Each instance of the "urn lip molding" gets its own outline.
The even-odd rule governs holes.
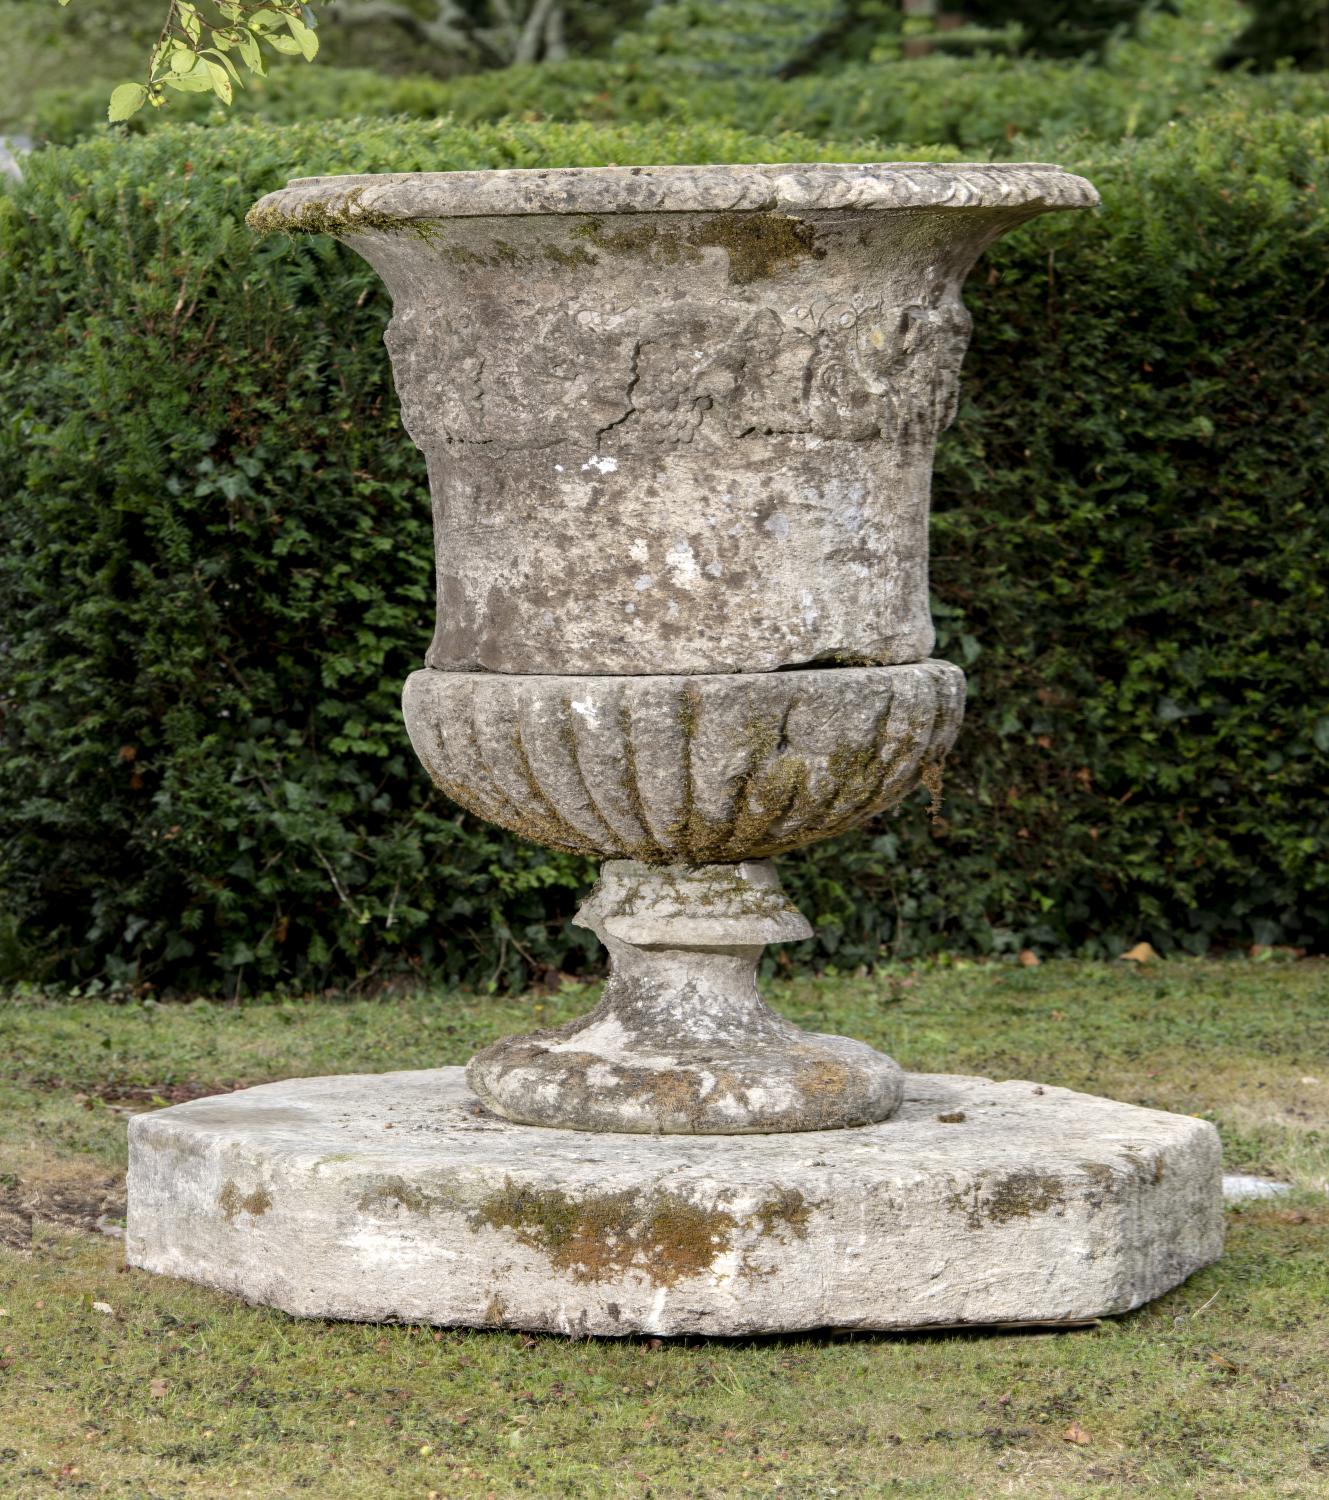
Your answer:
[[[317,176],[298,178],[260,200],[250,215],[254,227],[288,230],[321,229],[319,211],[334,207],[344,216],[343,232],[353,232],[357,215],[412,220],[500,215],[621,214],[648,212],[800,212],[833,210],[1002,209],[1030,212],[1097,206],[1100,197],[1089,181],[1051,163],[904,163],[852,164],[823,163],[582,167]]]

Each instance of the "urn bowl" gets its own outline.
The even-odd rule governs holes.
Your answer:
[[[933,782],[961,724],[964,674],[948,662],[928,661],[910,665],[750,674],[629,678],[415,672],[404,687],[404,715],[413,746],[438,787],[469,810],[534,842],[574,852],[654,863],[725,863],[773,855],[846,831],[900,800],[920,782]]]

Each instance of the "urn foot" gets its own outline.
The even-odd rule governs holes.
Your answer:
[[[511,1121],[538,1126],[636,1133],[727,1135],[834,1129],[888,1119],[901,1102],[904,1075],[894,1061],[857,1040],[804,1032],[772,1011],[757,992],[757,966],[765,944],[810,937],[810,924],[786,899],[771,861],[751,861],[735,865],[655,866],[610,860],[575,921],[593,930],[610,952],[610,974],[599,1005],[588,1015],[559,1028],[502,1040],[474,1056],[466,1071],[469,1085],[490,1109]]]

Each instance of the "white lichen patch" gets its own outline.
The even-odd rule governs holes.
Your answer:
[[[695,582],[699,575],[699,567],[692,546],[686,538],[677,538],[666,554],[665,563],[671,574],[675,583],[681,586],[688,586]]]

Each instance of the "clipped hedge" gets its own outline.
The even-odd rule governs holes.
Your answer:
[[[0,203],[0,490],[0,890],[9,973],[229,990],[282,981],[313,986],[410,970],[482,982],[586,964],[594,945],[564,924],[589,870],[466,819],[429,790],[400,729],[396,693],[430,637],[430,548],[422,462],[400,430],[380,333],[389,309],[372,272],[332,242],[255,242],[241,222],[248,203],[287,176],[312,172],[664,160],[865,158],[863,149],[707,128],[400,124],[177,129],[38,154],[22,187]],[[920,802],[869,831],[784,861],[790,886],[820,927],[797,961],[851,963],[945,948],[1113,952],[1143,936],[1165,951],[1253,941],[1323,946],[1329,910],[1329,617],[1326,609],[1325,254],[1329,234],[1329,123],[1231,113],[1121,147],[1077,145],[1063,155],[1104,190],[1101,214],[1049,217],[998,244],[970,285],[976,329],[960,419],[939,452],[934,570],[940,649],[971,672],[970,715],[948,773],[944,820],[931,826]]]
[[[1312,114],[1329,110],[1329,77],[1298,72],[1239,79],[1214,69],[1214,54],[1232,27],[1211,34],[1194,23],[1154,18],[1150,41],[1117,43],[1106,65],[1022,58],[937,56],[883,63],[841,65],[784,81],[756,70],[732,78],[701,71],[681,57],[634,55],[627,36],[613,59],[577,59],[477,73],[445,81],[426,76],[390,77],[362,69],[291,66],[238,90],[230,114],[208,94],[181,95],[164,111],[142,111],[129,123],[132,133],[150,132],[182,119],[219,125],[232,116],[285,124],[349,116],[441,118],[480,124],[511,118],[627,124],[716,121],[757,134],[792,131],[815,137],[941,142],[982,158],[1028,158],[1040,138],[1082,133],[1102,142],[1138,138],[1215,109]],[[105,129],[106,87],[97,85],[44,92],[27,126],[36,139],[66,144]]]

